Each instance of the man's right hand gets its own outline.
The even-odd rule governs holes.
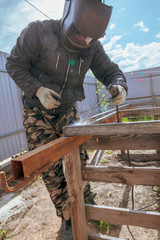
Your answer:
[[[42,105],[47,109],[51,109],[58,108],[61,104],[61,102],[57,100],[60,100],[61,98],[59,94],[52,90],[48,88],[46,88],[42,86],[37,90],[36,95],[39,99]]]

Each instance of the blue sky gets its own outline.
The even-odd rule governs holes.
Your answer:
[[[113,61],[118,64],[122,70],[126,72],[131,71],[153,67],[157,67],[160,66],[160,0],[106,0],[106,4],[113,6],[113,11],[110,23],[106,31],[106,35],[101,41],[105,50],[111,59]],[[22,29],[26,27],[28,23],[37,20],[45,20],[47,18],[35,9],[24,0],[0,0],[0,51],[10,53]],[[64,0],[27,0],[51,18],[60,19],[63,11]]]

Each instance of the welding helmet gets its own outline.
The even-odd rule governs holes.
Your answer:
[[[109,23],[112,11],[112,7],[102,3],[100,0],[65,0],[64,10],[63,12],[63,16],[61,20],[61,32],[60,30],[61,41],[63,45],[68,51],[73,52],[77,52],[89,47],[97,40],[105,35],[105,31]]]

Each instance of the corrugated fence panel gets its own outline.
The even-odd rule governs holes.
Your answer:
[[[7,54],[2,52],[0,54],[0,161],[1,161],[13,155],[22,151],[22,150],[26,150],[27,146],[26,138],[24,129],[23,124],[23,109],[21,101],[21,92],[20,90],[6,72],[5,65]]]
[[[129,99],[132,98],[136,98],[149,97],[145,99],[142,100],[145,101],[149,101],[154,99],[154,95],[160,95],[160,67],[156,67],[156,68],[145,69],[137,71],[129,72],[130,73],[125,73],[126,79],[127,77],[128,87],[128,94],[127,98]],[[130,102],[135,103],[140,101],[140,99],[131,99],[133,100],[129,100],[126,102]],[[160,99],[160,97],[157,97],[157,99]]]
[[[78,102],[78,107],[80,114],[80,115],[82,118],[86,116],[95,106],[97,104],[96,85],[96,80],[95,78],[86,76],[84,83],[84,87],[85,97],[86,97],[82,102]],[[98,113],[98,108],[96,108],[92,113],[90,116],[90,117],[95,114]]]

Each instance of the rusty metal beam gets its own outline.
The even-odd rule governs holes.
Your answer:
[[[22,177],[26,178],[27,177],[48,163],[51,162],[53,163],[83,143],[90,138],[92,137],[88,136],[86,137],[62,137],[48,143],[31,151],[12,160],[11,161],[12,166],[13,176],[16,179]]]

